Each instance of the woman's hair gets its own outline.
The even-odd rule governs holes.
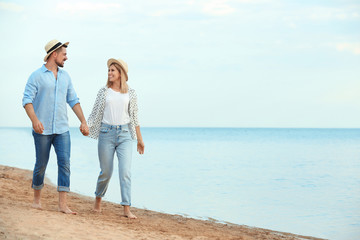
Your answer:
[[[128,88],[126,76],[123,70],[120,66],[120,65],[116,63],[112,63],[109,67],[113,65],[120,73],[120,92],[122,93],[126,93],[128,92]],[[107,87],[111,87],[113,83],[109,81],[109,79],[108,77],[107,83]]]

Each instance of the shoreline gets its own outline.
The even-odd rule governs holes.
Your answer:
[[[78,215],[68,215],[58,212],[57,208],[58,194],[55,187],[47,180],[42,193],[42,201],[43,211],[31,208],[33,193],[31,187],[32,171],[0,165],[0,186],[3,192],[0,196],[0,239],[56,239],[60,238],[69,239],[173,239],[242,239],[246,240],[257,239],[277,239],[281,240],[300,239],[322,239],[313,237],[300,235],[241,225],[224,222],[209,218],[205,220],[196,219],[180,215],[163,213],[132,207],[132,211],[139,219],[131,220],[123,216],[122,205],[106,201],[103,202],[103,210],[100,214],[92,211],[94,198],[71,192],[68,195],[68,204],[71,209],[78,212]]]

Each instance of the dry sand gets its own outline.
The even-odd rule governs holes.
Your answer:
[[[319,239],[317,238],[309,237],[240,225],[218,223],[214,221],[198,220],[177,215],[166,214],[142,209],[132,208],[133,213],[139,217],[135,221],[122,216],[123,208],[118,204],[103,201],[103,210],[100,214],[92,212],[93,198],[88,197],[73,193],[68,194],[68,202],[71,209],[78,212],[78,215],[67,215],[57,211],[58,195],[55,187],[50,184],[46,184],[42,192],[42,203],[43,211],[31,208],[33,193],[31,186],[32,171],[0,165],[0,187],[1,191],[0,200],[0,239],[117,239],[194,239],[198,240],[203,239],[283,239]]]

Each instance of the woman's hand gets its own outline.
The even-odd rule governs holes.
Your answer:
[[[139,153],[140,154],[144,154],[144,148],[145,148],[143,140],[140,129],[140,126],[136,126],[135,129],[136,129],[137,143],[137,150]]]
[[[138,140],[137,145],[137,150],[139,153],[140,154],[144,154],[144,148],[145,148],[143,140],[141,139],[142,140]]]

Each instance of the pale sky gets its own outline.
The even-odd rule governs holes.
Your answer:
[[[0,126],[32,126],[21,104],[22,96],[26,82],[31,73],[42,66],[45,54],[44,45],[52,39],[71,42],[67,50],[69,59],[64,68],[71,77],[86,117],[90,114],[98,89],[106,84],[107,74],[106,60],[110,58],[123,58],[129,65],[129,85],[138,92],[140,125],[150,127],[360,127],[360,4],[358,0],[289,1],[285,0],[183,0],[88,1],[63,0],[59,1],[30,0],[0,1],[0,105],[1,111]],[[69,108],[68,115],[71,126],[78,126],[79,122]]]

